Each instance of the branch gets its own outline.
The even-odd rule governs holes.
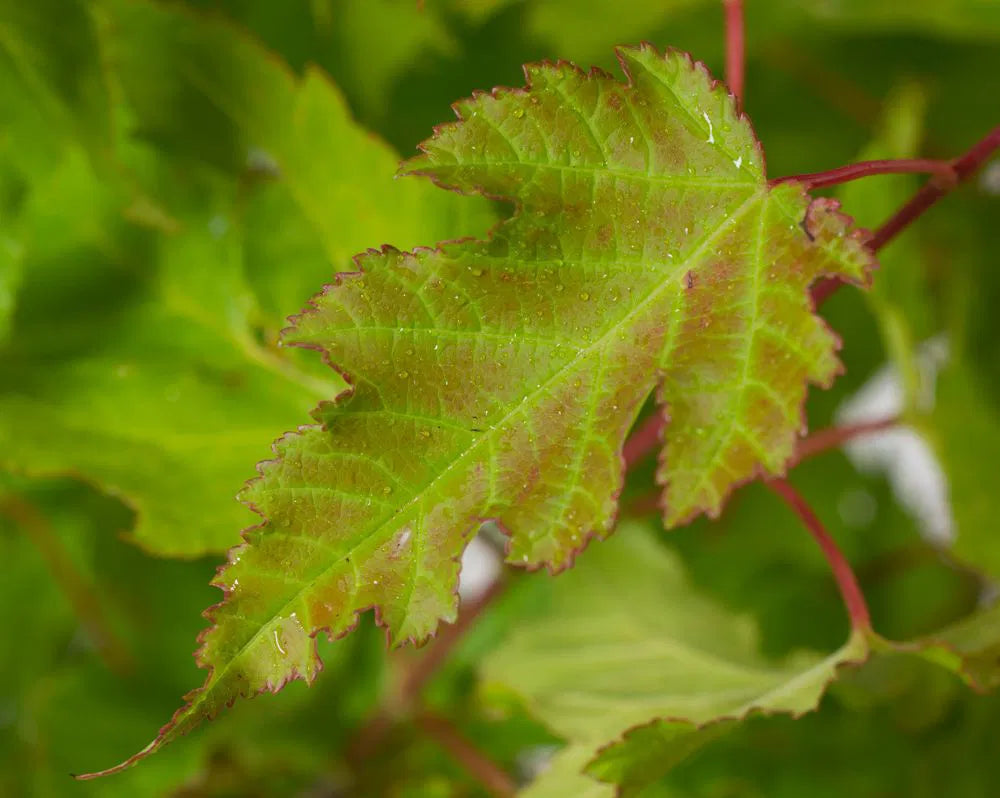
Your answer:
[[[425,654],[406,670],[394,695],[380,707],[374,713],[358,731],[348,751],[348,759],[358,763],[375,753],[399,717],[409,712],[417,701],[423,689],[448,658],[452,651],[481,615],[507,588],[508,582],[501,578],[494,582],[488,590],[474,602],[462,608],[455,624],[442,627],[437,636],[429,646]]]
[[[643,459],[658,446],[662,444],[662,434],[666,424],[662,411],[657,409],[654,413],[633,430],[624,443],[622,454],[626,472],[631,471],[637,463]]]
[[[450,721],[440,716],[423,713],[416,718],[416,724],[445,750],[496,798],[508,798],[516,793],[516,786],[510,775],[464,737]]]
[[[408,670],[401,684],[399,696],[401,702],[407,704],[414,701],[448,658],[452,651],[482,614],[507,588],[507,582],[503,579],[497,579],[486,592],[460,614],[455,624],[445,627],[424,656]]]
[[[725,20],[726,54],[726,64],[725,68],[726,82],[737,103],[738,108],[743,108],[744,98],[745,68],[745,46],[743,4],[742,0],[723,0]]]
[[[765,483],[774,492],[796,513],[817,542],[829,564],[847,609],[852,630],[868,635],[872,630],[870,616],[866,602],[853,570],[833,539],[805,500],[790,483],[782,479],[773,479]]]
[[[78,569],[47,520],[34,505],[17,495],[9,493],[0,497],[0,516],[6,516],[23,530],[42,556],[53,578],[66,597],[94,645],[98,655],[112,672],[120,676],[128,675],[134,668],[134,660],[129,650],[115,632],[102,606],[96,589]]]
[[[951,181],[943,181],[936,177],[925,183],[911,199],[872,235],[866,244],[874,252],[878,252],[897,235],[954,188],[972,176],[1000,147],[1000,126],[997,126],[962,155],[950,162],[950,167],[955,179]],[[843,284],[834,278],[827,278],[816,283],[810,291],[817,308]]]
[[[792,457],[789,461],[787,466],[790,470],[804,460],[824,452],[838,447],[855,438],[892,428],[898,424],[900,420],[898,416],[893,416],[880,419],[824,428],[800,440]]]
[[[830,427],[820,430],[799,441],[787,467],[792,468],[804,460],[828,450],[839,446],[853,438],[887,429],[899,423],[898,415],[881,419],[840,426]],[[656,412],[639,425],[625,441],[622,454],[627,472],[662,444],[662,436],[666,423],[661,413]]]
[[[779,177],[769,181],[770,186],[793,181],[804,184],[807,190],[812,190],[837,185],[861,178],[871,176],[893,174],[932,174],[940,184],[949,189],[958,183],[958,176],[952,163],[948,161],[928,159],[885,159],[865,161],[821,172]]]
[[[877,252],[912,222],[949,192],[955,186],[942,186],[932,179],[922,187],[913,198],[876,231],[868,243],[872,250]],[[952,161],[951,165],[956,178],[955,185],[968,179],[981,167],[1000,146],[1000,126],[997,126],[963,155]]]
[[[800,440],[786,466],[790,471],[804,460],[838,447],[855,438],[892,428],[900,422],[898,415],[886,418],[821,429]],[[660,414],[654,414],[641,424],[626,441],[622,451],[627,472],[660,444],[665,422]],[[641,496],[631,502],[626,511],[630,517],[641,517],[659,511],[659,503],[662,490],[658,487],[652,491]]]

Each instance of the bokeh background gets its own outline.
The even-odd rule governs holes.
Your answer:
[[[386,243],[407,248],[486,232],[504,208],[392,175],[459,98],[499,85],[522,85],[522,62],[560,58],[617,72],[612,46],[644,40],[689,51],[721,78],[724,58],[721,4],[713,0],[270,0],[0,0],[0,794],[11,796],[192,796],[479,795],[482,788],[414,725],[400,722],[375,760],[361,766],[347,762],[346,747],[410,655],[390,658],[370,617],[348,639],[321,646],[327,668],[317,684],[244,703],[131,771],[96,783],[76,783],[68,774],[109,766],[143,746],[203,676],[191,658],[205,609],[222,596],[208,584],[224,553],[256,518],[233,497],[281,433],[309,421],[308,410],[343,384],[314,354],[277,349],[283,323],[361,250]],[[1000,300],[1000,163],[995,162],[888,248],[872,295],[842,289],[823,310],[843,338],[846,373],[830,392],[813,392],[808,409],[811,427],[900,411],[908,430],[805,463],[795,479],[856,564],[880,632],[902,640],[925,634],[989,604],[1000,569],[996,452],[1000,450],[1000,352],[995,308]],[[984,0],[748,0],[746,109],[766,151],[769,176],[819,171],[865,157],[956,156],[1000,120],[1000,5]],[[646,795],[669,796],[985,796],[996,791],[1000,704],[928,663],[879,661],[838,683],[817,713],[804,719],[756,718],[684,761]],[[801,649],[831,651],[843,641],[847,625],[826,565],[796,521],[764,490],[742,490],[720,521],[696,523],[659,541],[684,563],[693,588],[757,626],[761,653],[775,659]],[[562,740],[509,689],[480,679],[480,660],[502,651],[511,629],[550,606],[560,582],[540,574],[524,579],[491,609],[431,685],[425,699],[525,784]],[[838,193],[861,224],[877,226],[920,182],[897,175],[847,187]],[[488,544],[467,568],[493,574]]]

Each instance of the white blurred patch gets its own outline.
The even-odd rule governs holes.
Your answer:
[[[915,518],[924,537],[935,544],[945,544],[954,541],[955,531],[949,499],[947,479],[937,459],[925,440],[910,428],[900,426],[887,430],[862,436],[846,443],[844,447],[849,460],[863,473],[885,473],[899,504]],[[903,389],[899,375],[894,367],[887,365],[882,368],[839,408],[837,415],[837,424],[851,424],[882,419],[900,413],[903,408]],[[933,408],[935,380],[940,369],[948,360],[948,345],[944,335],[926,341],[917,351],[917,364],[920,372],[922,392],[919,401],[923,410]],[[840,508],[845,522],[860,521],[867,512],[856,499],[845,497],[847,505]]]
[[[979,178],[979,183],[982,189],[988,193],[995,195],[1000,194],[1000,160],[994,160],[987,165],[981,172]]]
[[[485,531],[481,530],[470,542],[463,553],[460,575],[459,592],[462,601],[474,601],[482,596],[498,578],[502,565],[500,554],[484,536]]]
[[[553,745],[536,745],[524,749],[517,754],[515,765],[520,781],[527,784],[533,781],[549,769],[552,759],[560,751],[559,746]]]

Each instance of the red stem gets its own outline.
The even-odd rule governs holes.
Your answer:
[[[821,429],[800,440],[787,465],[789,471],[804,460],[838,447],[852,439],[893,427],[899,423],[899,417],[893,417]],[[658,414],[647,419],[626,441],[623,452],[628,471],[660,443],[664,423]],[[632,501],[626,510],[631,517],[641,517],[658,511],[662,490],[658,488]]]
[[[868,243],[872,250],[877,252],[912,222],[944,196],[954,186],[942,186],[937,181],[931,180],[922,187],[913,198],[876,231]],[[1000,126],[997,126],[961,156],[952,161],[951,167],[956,177],[956,185],[972,176],[1000,146]]]
[[[10,493],[0,497],[0,516],[6,516],[20,527],[39,551],[55,581],[66,597],[94,645],[96,652],[111,671],[122,678],[134,670],[135,661],[129,649],[116,633],[99,597],[100,593],[97,586],[90,582],[75,564],[46,518],[33,504],[17,495]]]
[[[860,162],[821,172],[780,177],[769,181],[770,186],[793,181],[803,183],[808,191],[840,184],[868,176],[891,174],[926,173],[932,174],[944,185],[950,188],[959,182],[952,162],[929,159],[884,159]]]
[[[833,539],[805,500],[790,483],[782,479],[774,479],[766,482],[769,488],[777,494],[799,517],[817,542],[830,566],[847,609],[852,629],[867,635],[872,630],[869,610],[852,568]]]
[[[881,419],[825,428],[811,434],[798,442],[797,446],[788,463],[788,468],[792,468],[803,460],[839,446],[853,438],[884,430],[899,423],[899,418],[895,416]],[[636,464],[661,445],[665,422],[661,413],[656,412],[639,425],[627,439],[623,447],[623,457],[627,471],[632,470]]]
[[[836,448],[854,438],[880,431],[896,426],[899,422],[898,415],[881,419],[825,428],[812,433],[807,437],[800,440],[793,455],[788,464],[789,470],[804,460],[831,449]]]
[[[348,751],[348,760],[359,762],[371,756],[380,746],[400,715],[410,710],[424,688],[460,641],[487,607],[506,590],[507,583],[504,579],[498,579],[487,591],[474,602],[462,608],[455,624],[442,627],[424,655],[406,670],[394,698],[380,706],[358,731]]]
[[[658,409],[644,421],[629,435],[624,444],[622,454],[626,471],[630,471],[634,466],[658,446],[662,443],[662,433],[666,424],[662,411]]]
[[[484,611],[506,590],[507,582],[499,578],[490,588],[473,603],[469,604],[460,614],[455,624],[444,627],[426,653],[405,675],[400,688],[400,700],[405,704],[412,703],[449,656],[452,651]]]
[[[925,183],[909,201],[878,229],[866,243],[873,252],[877,252],[957,185],[971,177],[1000,147],[1000,126],[996,126],[966,152],[949,163],[955,181],[944,181],[934,178]],[[811,290],[814,305],[818,307],[843,284],[834,278],[826,278],[817,282]]]
[[[726,82],[737,103],[738,108],[742,108],[744,103],[744,83],[745,45],[743,4],[742,0],[723,0],[724,5],[726,52]]]
[[[497,798],[508,798],[516,793],[516,786],[511,776],[463,736],[455,726],[445,718],[429,714],[421,714],[416,719],[417,725],[451,755],[453,759],[464,767],[489,793]]]

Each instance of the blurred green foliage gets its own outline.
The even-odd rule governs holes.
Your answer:
[[[614,44],[646,40],[687,50],[721,77],[724,52],[720,4],[707,0],[614,2],[604,0],[190,0],[0,0],[0,559],[6,567],[0,581],[0,794],[15,796],[481,795],[483,787],[414,724],[401,719],[376,755],[358,764],[345,752],[396,680],[402,660],[384,653],[384,636],[367,617],[351,637],[320,647],[327,667],[312,691],[300,685],[240,706],[132,770],[100,782],[76,783],[68,775],[118,762],[149,740],[201,675],[191,658],[205,608],[221,598],[209,582],[222,554],[256,518],[232,498],[279,434],[307,421],[310,407],[344,388],[342,380],[315,357],[275,346],[283,321],[369,245],[409,247],[486,232],[495,214],[489,203],[453,196],[419,180],[392,181],[396,163],[451,114],[448,103],[495,85],[521,85],[524,61],[563,58],[611,68]],[[997,623],[988,611],[1000,572],[995,442],[1000,443],[1000,356],[996,347],[1000,192],[995,172],[959,189],[886,249],[871,297],[842,289],[822,311],[844,340],[845,374],[829,392],[813,392],[807,410],[812,428],[832,423],[836,407],[886,361],[913,376],[916,345],[934,335],[947,338],[951,354],[928,402],[908,391],[904,413],[938,453],[948,479],[957,540],[943,549],[925,541],[882,477],[859,472],[838,452],[806,462],[792,476],[855,564],[879,632],[893,639],[914,640],[968,617],[979,625],[967,641],[979,684],[995,684]],[[950,157],[999,122],[1000,9],[982,0],[796,3],[747,2],[747,110],[765,149],[771,176],[825,170],[861,157]],[[520,618],[543,630],[603,566],[626,586],[644,584],[662,557],[678,566],[701,601],[753,628],[751,658],[777,661],[804,649],[823,657],[845,640],[843,610],[824,561],[795,518],[759,485],[737,494],[722,517],[648,540],[660,553],[626,565],[595,547],[579,576],[526,575],[486,614],[427,690],[427,702],[524,784],[539,753],[569,743],[526,795],[607,795],[611,787],[579,772],[593,756],[568,727],[534,708],[522,682],[481,664],[511,661],[538,677]],[[991,744],[1000,731],[996,697],[974,695],[955,675],[915,657],[885,655],[838,680],[817,712],[799,720],[761,716],[720,729],[666,775],[644,767],[661,749],[601,760],[588,771],[647,796],[987,795],[1000,778]],[[864,225],[876,226],[909,195],[918,181],[888,176],[849,186],[839,196]],[[611,678],[627,693],[635,664],[624,654]],[[640,468],[628,495],[640,500],[652,482]],[[566,648],[566,674],[589,665]],[[685,603],[662,608],[683,618]]]

